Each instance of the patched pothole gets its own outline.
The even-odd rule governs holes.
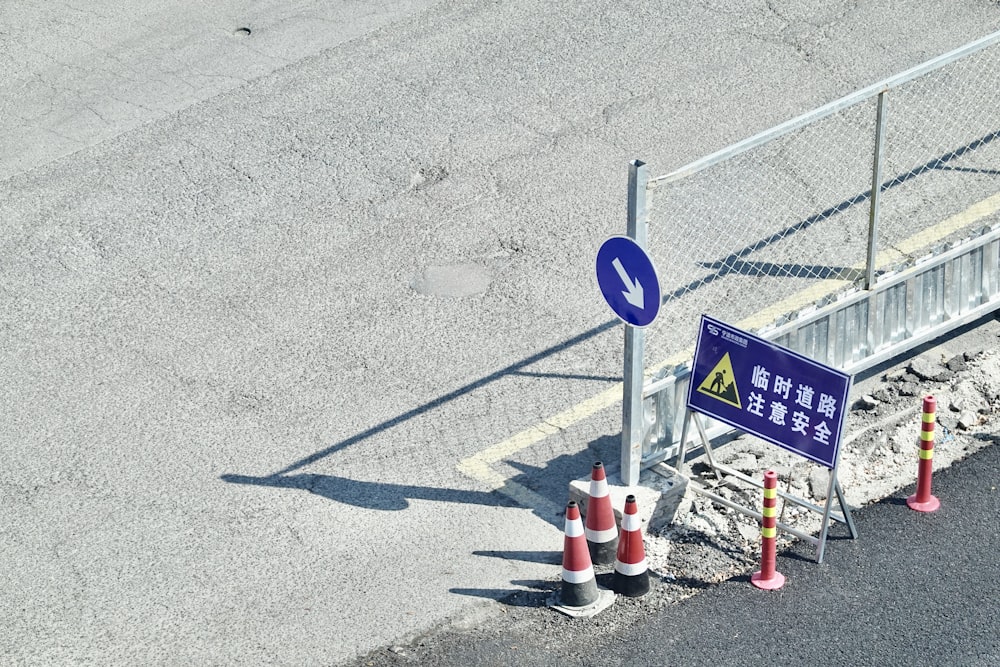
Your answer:
[[[467,297],[482,293],[489,287],[492,277],[488,269],[477,264],[471,263],[429,266],[411,282],[411,287],[420,294],[443,297]]]
[[[411,175],[410,189],[415,190],[422,190],[446,179],[448,175],[448,170],[443,166],[439,165],[423,166],[418,171]]]

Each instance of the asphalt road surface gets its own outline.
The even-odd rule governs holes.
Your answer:
[[[556,665],[652,667],[662,665],[955,665],[983,667],[1000,663],[1000,585],[996,557],[1000,544],[1000,447],[994,445],[934,476],[933,493],[942,503],[934,514],[911,511],[904,500],[916,491],[913,486],[853,514],[862,538],[851,540],[843,527],[831,533],[829,549],[822,565],[816,564],[814,547],[804,544],[778,556],[776,570],[786,576],[785,586],[776,591],[760,591],[750,584],[749,575],[737,577],[643,619],[631,627],[610,632],[598,617],[586,620],[565,619],[540,632],[542,616],[561,617],[548,609],[526,614],[514,623],[501,621],[472,632],[428,638],[422,648],[396,653],[385,651],[362,659],[358,665]]]
[[[127,9],[115,3],[5,3],[0,9],[0,482],[0,653],[13,663],[337,663],[457,617],[498,613],[491,601],[552,575],[550,564],[496,555],[547,551],[563,538],[557,517],[570,479],[586,474],[595,458],[617,459],[618,411],[612,404],[569,428],[548,424],[545,437],[509,457],[483,463],[477,454],[612,387],[621,376],[621,335],[593,285],[593,258],[600,241],[623,230],[625,181],[629,159],[674,167],[999,28],[1000,8],[988,0],[860,2],[553,3],[512,2],[290,3],[170,3]],[[484,464],[473,476],[458,465],[471,459]]]

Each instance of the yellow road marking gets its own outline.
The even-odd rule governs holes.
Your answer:
[[[876,266],[884,266],[901,262],[918,251],[926,248],[955,232],[971,225],[981,219],[1000,211],[1000,192],[971,206],[965,210],[899,243],[893,248],[880,252],[876,257]],[[796,311],[850,284],[852,280],[835,278],[821,281],[795,294],[772,305],[742,321],[738,328],[749,329],[758,329],[774,321],[779,317],[787,313]],[[865,269],[865,262],[853,265],[848,273]]]
[[[456,468],[464,474],[480,482],[489,489],[499,491],[525,506],[551,509],[552,503],[524,486],[515,483],[492,469],[492,465],[621,401],[623,394],[623,383],[618,382],[600,393],[459,462]],[[1000,210],[1000,193],[997,193],[899,243],[893,248],[879,253],[876,259],[877,267],[899,262],[918,251],[925,249],[956,231],[964,228]],[[761,328],[787,313],[793,312],[813,303],[854,281],[844,278],[823,280],[746,318],[737,324],[738,328],[751,330]],[[691,358],[693,348],[652,366],[645,372],[649,375],[664,368],[673,367]],[[854,271],[864,269],[865,264],[851,266]]]
[[[623,383],[617,383],[600,393],[546,420],[496,444],[460,462],[457,467],[463,473],[482,482],[492,489],[500,489],[510,481],[490,469],[491,465],[556,433],[622,400]]]

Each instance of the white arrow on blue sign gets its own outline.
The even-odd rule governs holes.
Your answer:
[[[596,262],[596,275],[602,294],[616,316],[628,324],[638,327],[646,327],[656,319],[661,303],[661,291],[656,269],[646,251],[632,239],[624,236],[613,236],[604,242],[598,252]]]

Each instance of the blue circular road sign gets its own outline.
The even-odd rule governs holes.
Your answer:
[[[616,316],[628,324],[644,328],[655,320],[661,304],[661,290],[656,270],[651,259],[644,249],[632,239],[624,236],[615,236],[606,240],[599,249],[596,261],[596,275],[602,294]]]

